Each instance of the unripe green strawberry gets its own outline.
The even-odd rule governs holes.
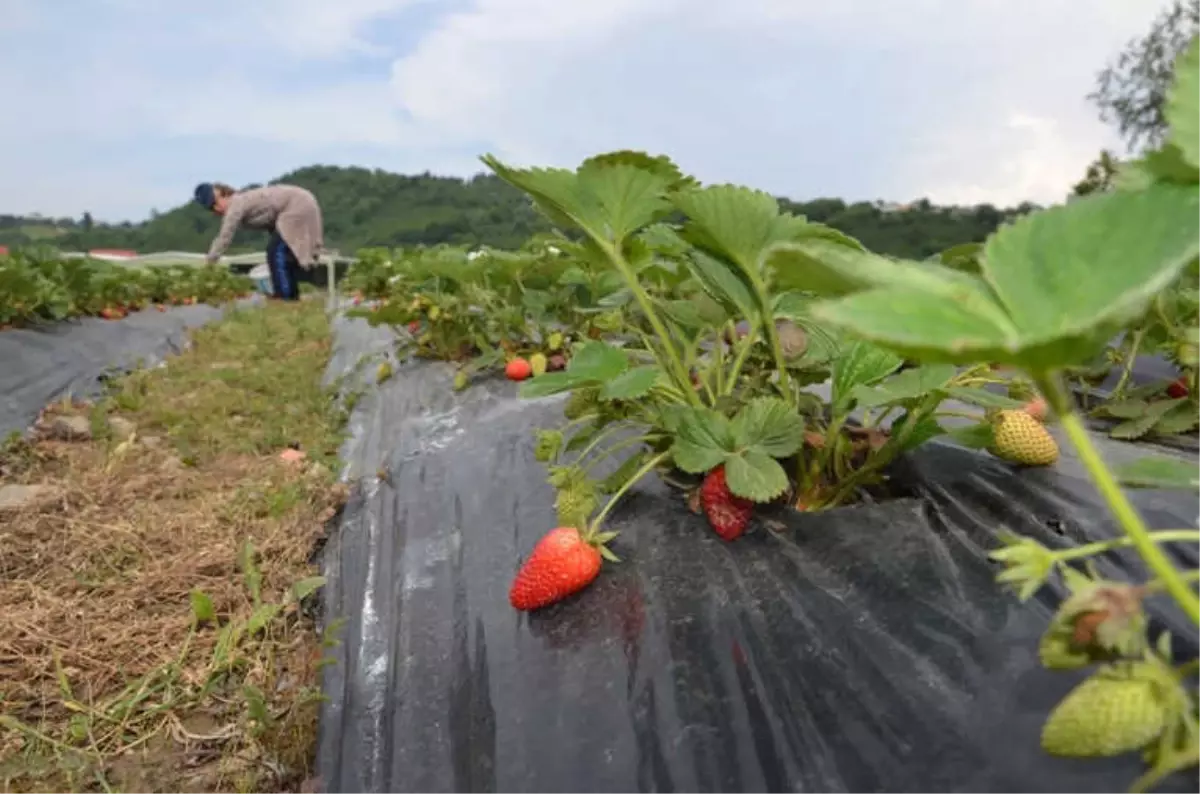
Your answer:
[[[560,524],[576,526],[586,526],[588,521],[598,502],[594,484],[583,478],[575,479],[559,489],[557,495],[555,505],[558,518]]]
[[[553,459],[559,454],[564,440],[562,432],[557,430],[539,430],[536,435],[535,450],[535,458],[540,462],[548,462]]]
[[[548,362],[546,356],[540,352],[532,354],[529,358],[532,374],[535,378],[546,372]]]
[[[567,419],[575,420],[593,411],[598,405],[598,390],[590,388],[573,391],[564,408],[564,414]]]
[[[1115,756],[1143,749],[1157,738],[1166,727],[1170,712],[1168,704],[1169,693],[1164,691],[1161,672],[1152,664],[1143,662],[1121,667],[1103,668],[1072,690],[1054,710],[1043,727],[1041,742],[1043,750],[1052,755],[1078,758]]]
[[[469,377],[465,371],[459,370],[455,375],[453,385],[454,391],[460,391],[466,388],[469,384]]]
[[[1002,410],[997,413],[993,421],[994,425],[993,430],[994,440],[990,450],[996,456],[1015,463],[1030,466],[1046,466],[1055,463],[1059,456],[1059,448],[1054,438],[1038,420],[1023,410]]]

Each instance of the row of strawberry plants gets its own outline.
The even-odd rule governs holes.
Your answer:
[[[1042,747],[1054,755],[1090,757],[1140,752],[1149,769],[1132,787],[1141,791],[1200,760],[1200,725],[1194,688],[1197,659],[1176,665],[1170,634],[1150,635],[1144,604],[1149,598],[1169,596],[1195,626],[1200,624],[1197,571],[1176,568],[1161,545],[1200,540],[1196,528],[1150,531],[1121,486],[1200,488],[1194,464],[1152,456],[1120,473],[1109,470],[1085,425],[1071,380],[1094,374],[1097,359],[1126,368],[1105,410],[1138,426],[1115,434],[1130,439],[1162,427],[1175,432],[1195,429],[1200,156],[1197,127],[1200,57],[1193,41],[1169,99],[1170,139],[1128,168],[1115,190],[1035,213],[1000,229],[966,257],[951,252],[936,262],[902,262],[879,256],[832,229],[781,213],[770,195],[730,185],[702,187],[665,159],[624,151],[588,159],[577,170],[513,168],[489,156],[483,160],[499,177],[527,193],[548,218],[582,238],[564,245],[576,259],[617,275],[624,285],[620,339],[583,343],[563,372],[544,375],[521,388],[526,398],[570,391],[564,427],[539,431],[536,447],[558,492],[558,526],[539,542],[513,581],[509,599],[517,609],[538,609],[586,587],[612,555],[603,523],[624,493],[651,471],[669,482],[690,474],[704,478],[692,494],[722,538],[737,538],[756,504],[785,498],[800,510],[829,509],[853,500],[879,482],[895,456],[947,431],[939,422],[940,407],[948,398],[985,407],[984,419],[951,434],[1022,464],[1054,463],[1058,445],[1033,414],[1057,420],[1124,536],[1058,551],[1010,534],[993,556],[1006,567],[1000,578],[1027,600],[1057,574],[1070,591],[1043,637],[1039,658],[1047,669],[1096,669],[1056,707],[1043,728]],[[1143,347],[1165,349],[1182,370],[1180,381],[1138,394],[1128,388],[1128,362]],[[1086,562],[1122,546],[1135,548],[1152,575],[1141,583],[1106,580]],[[647,269],[668,265],[688,271],[701,292],[664,297],[647,281]],[[1022,374],[1009,388],[1038,400],[1021,411],[985,389],[998,363]],[[602,480],[591,477],[599,458],[633,449],[621,466]],[[1116,407],[1141,399],[1143,413],[1127,417]],[[828,381],[827,398],[809,387]],[[1108,341],[1125,332],[1116,354]]]
[[[887,498],[887,471],[897,456],[944,435],[1021,465],[1053,465],[1060,449],[1042,422],[1058,422],[1125,534],[1120,539],[1054,552],[1028,539],[1005,536],[1003,580],[1028,599],[1056,572],[1072,591],[1043,639],[1042,664],[1053,669],[1098,665],[1097,671],[1050,716],[1042,741],[1050,753],[1088,756],[1142,750],[1151,766],[1139,788],[1194,761],[1198,731],[1194,694],[1183,685],[1193,666],[1173,667],[1169,636],[1150,641],[1143,600],[1166,594],[1200,623],[1200,602],[1189,585],[1197,572],[1175,570],[1158,544],[1200,538],[1194,528],[1150,532],[1118,485],[1198,488],[1195,467],[1153,457],[1117,474],[1105,467],[1084,424],[1077,397],[1117,369],[1117,388],[1088,413],[1123,420],[1109,432],[1124,439],[1192,432],[1200,421],[1196,395],[1198,330],[1196,52],[1172,99],[1173,140],[1129,167],[1116,192],[1085,197],[1009,223],[979,245],[954,249],[923,263],[876,255],[835,229],[784,213],[769,194],[730,185],[702,186],[666,158],[625,151],[592,157],[575,170],[515,168],[485,156],[495,174],[526,193],[563,233],[514,252],[441,248],[368,254],[350,286],[383,303],[364,315],[406,329],[405,347],[415,355],[460,362],[459,388],[472,372],[506,363],[528,399],[568,392],[563,425],[538,431],[535,448],[557,493],[558,527],[541,539],[513,582],[509,598],[516,609],[539,609],[587,587],[612,555],[605,521],[626,493],[651,472],[674,486],[726,541],[740,537],[757,505],[780,501],[802,511],[830,510],[866,497]],[[1154,577],[1141,584],[1106,581],[1079,562],[1125,545],[1143,556]],[[1178,380],[1133,387],[1129,374],[1135,356],[1163,352],[1179,367]]]
[[[521,251],[475,250],[445,245],[407,250],[370,249],[359,252],[358,260],[342,281],[341,288],[352,297],[355,306],[348,314],[365,317],[372,325],[387,324],[402,331],[399,354],[456,363],[455,387],[466,388],[473,377],[503,368],[515,380],[563,369],[576,345],[619,328],[620,313],[609,305],[620,286],[616,280],[586,270],[559,246],[542,239],[533,239]]]
[[[251,280],[220,267],[164,266],[132,267],[112,262],[87,258],[69,258],[38,251],[19,251],[0,257],[0,328],[56,321],[78,316],[97,316],[116,319],[151,305],[177,305],[195,303],[220,303],[249,294],[253,287]]]

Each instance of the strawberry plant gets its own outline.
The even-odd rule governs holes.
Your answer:
[[[587,160],[575,171],[510,168],[489,157],[484,160],[502,178],[527,192],[549,217],[585,238],[567,245],[574,257],[617,276],[623,286],[613,294],[624,324],[601,339],[579,347],[565,371],[544,376],[521,388],[527,398],[572,391],[567,410],[568,425],[538,434],[538,456],[550,465],[550,479],[559,492],[559,522],[595,531],[620,497],[642,476],[655,469],[665,481],[700,495],[716,532],[729,540],[739,536],[749,518],[748,505],[786,500],[801,510],[821,510],[845,504],[885,485],[887,466],[900,454],[946,431],[937,422],[938,407],[950,396],[1002,409],[1022,405],[981,388],[997,380],[984,365],[961,371],[945,363],[903,371],[903,358],[870,342],[830,332],[812,319],[810,288],[823,285],[802,263],[769,261],[765,256],[776,243],[803,241],[850,255],[864,252],[860,244],[833,229],[783,212],[768,194],[730,186],[701,187],[665,158],[621,151]],[[603,461],[619,452],[628,458],[608,477],[592,476]],[[613,496],[595,518],[590,518],[604,492]],[[889,259],[871,257],[879,268],[897,268]],[[665,222],[671,214],[686,218],[678,227]],[[829,394],[808,388],[830,382]]]
[[[813,288],[823,296],[810,310],[819,321],[926,365],[999,362],[1021,370],[1035,383],[1123,532],[1123,537],[1054,552],[1031,540],[1009,536],[993,556],[1006,566],[1000,577],[1027,600],[1054,574],[1061,576],[1072,594],[1061,605],[1039,648],[1042,664],[1051,670],[1098,666],[1088,679],[1062,701],[1045,725],[1041,742],[1048,753],[1078,757],[1110,756],[1139,750],[1150,767],[1132,788],[1145,791],[1173,772],[1195,766],[1200,758],[1195,679],[1197,659],[1176,665],[1167,633],[1150,640],[1143,603],[1151,597],[1170,597],[1194,625],[1200,625],[1200,600],[1194,588],[1198,571],[1177,569],[1162,547],[1169,542],[1196,543],[1200,536],[1195,530],[1150,530],[1120,485],[1180,486],[1195,491],[1200,485],[1194,466],[1172,459],[1151,459],[1122,473],[1109,470],[1093,441],[1066,380],[1072,368],[1089,363],[1122,328],[1145,329],[1146,314],[1171,302],[1170,291],[1186,274],[1195,274],[1200,248],[1200,134],[1197,129],[1200,59],[1200,40],[1194,40],[1179,64],[1166,108],[1171,131],[1166,143],[1129,167],[1115,192],[1091,195],[1017,220],[989,237],[973,269],[926,263],[880,268],[862,252],[817,250],[808,241],[779,243],[767,258],[780,262],[803,262],[821,274]],[[1139,585],[1102,579],[1093,569],[1087,575],[1074,566],[1118,547],[1132,547],[1146,563],[1152,578]],[[1194,316],[1174,340],[1195,340],[1197,331]]]
[[[372,324],[386,323],[406,330],[400,353],[459,363],[456,387],[465,388],[472,374],[497,367],[516,358],[546,359],[542,371],[563,368],[575,335],[561,318],[571,315],[574,295],[563,281],[571,266],[555,252],[508,252],[486,249],[476,253],[444,246],[438,248],[418,250],[394,257],[385,298],[379,307],[350,310],[350,316],[363,316]]]
[[[252,286],[250,280],[218,267],[160,267],[138,268],[86,258],[64,258],[47,251],[31,250],[0,257],[0,326],[59,320],[75,316],[99,316],[116,319],[151,302],[168,301],[182,303],[186,301],[224,302],[249,292]]]

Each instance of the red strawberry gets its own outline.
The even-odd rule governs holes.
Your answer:
[[[1190,392],[1186,377],[1182,376],[1167,387],[1167,393],[1170,398],[1175,399],[1183,398],[1188,396]]]
[[[728,541],[732,541],[742,534],[749,522],[753,511],[753,501],[733,495],[727,485],[723,464],[711,470],[706,476],[700,490],[700,498],[701,504],[710,523],[718,535]]]
[[[512,584],[509,595],[510,605],[519,610],[534,610],[554,603],[585,588],[598,576],[601,565],[601,554],[598,541],[586,539],[575,527],[560,527],[550,531],[536,544],[531,554],[519,570]]]
[[[419,333],[421,327],[419,321],[414,320],[409,322],[407,327],[410,334],[415,335]]]
[[[509,361],[506,366],[506,375],[510,380],[519,381],[526,379],[532,374],[532,367],[529,361],[523,358],[518,357]]]

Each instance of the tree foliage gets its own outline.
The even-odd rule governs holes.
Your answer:
[[[1098,158],[1089,165],[1084,178],[1073,187],[1072,195],[1081,196],[1109,190],[1113,186],[1120,164],[1109,150],[1102,150]]]
[[[1155,147],[1162,143],[1167,130],[1165,103],[1177,59],[1200,29],[1200,0],[1172,0],[1143,37],[1132,40],[1098,75],[1096,89],[1088,97],[1098,106],[1102,121],[1114,124],[1131,152],[1143,147]]]
[[[464,179],[426,174],[404,175],[356,167],[310,166],[282,176],[277,181],[300,185],[313,191],[322,205],[327,248],[351,253],[363,248],[426,245],[442,243],[518,248],[533,234],[550,230],[551,225],[521,193],[491,174]],[[981,241],[1003,222],[1033,208],[1031,204],[1003,210],[986,204],[972,207],[941,207],[922,199],[902,207],[875,202],[848,203],[832,197],[800,202],[780,198],[781,209],[827,224],[862,241],[872,249],[897,256],[919,259],[962,243]],[[100,223],[86,213],[82,219],[0,216],[0,245],[16,246],[47,242],[67,251],[117,247],[145,252],[171,250],[205,251],[218,229],[216,218],[190,202],[137,223]],[[231,253],[258,250],[266,243],[261,233],[242,231],[235,238]]]

